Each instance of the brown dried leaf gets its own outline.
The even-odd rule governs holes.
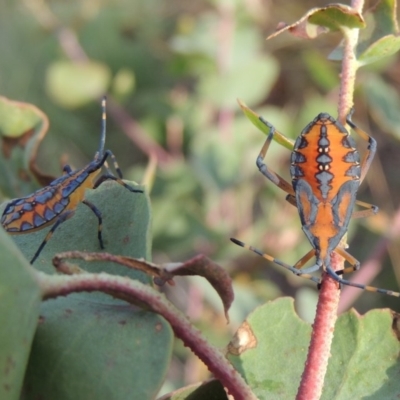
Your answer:
[[[210,283],[219,295],[222,301],[226,318],[229,321],[228,311],[234,299],[234,295],[232,285],[232,281],[226,270],[204,255],[198,255],[184,262],[174,263],[170,263],[159,265],[149,262],[143,259],[137,259],[130,257],[120,256],[107,253],[89,253],[74,251],[57,254],[53,259],[54,266],[61,272],[68,273],[73,269],[74,273],[86,272],[78,267],[69,263],[65,263],[64,259],[82,259],[86,261],[103,261],[114,262],[136,270],[139,270],[154,278],[154,282],[158,285],[162,285],[166,283],[173,284],[173,276],[202,276]]]

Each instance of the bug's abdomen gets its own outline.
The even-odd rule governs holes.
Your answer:
[[[61,214],[69,204],[69,198],[63,198],[57,187],[46,187],[25,198],[17,199],[10,202],[5,209],[1,219],[1,223],[5,230],[12,234],[25,233],[28,231],[34,231],[42,228],[55,222],[57,216]]]
[[[338,122],[326,113],[321,113],[304,129],[296,141],[292,156],[291,173],[293,186],[296,191],[297,180],[303,179],[311,186],[314,195],[320,202],[331,202],[335,197],[344,183],[348,181],[359,181],[360,177],[360,157],[353,140],[349,135],[346,129]]]
[[[48,186],[39,190],[27,197],[13,200],[6,206],[1,219],[1,223],[5,230],[11,234],[17,234],[31,232],[45,227],[54,223],[60,214],[69,209],[74,209],[79,202],[83,200],[85,188],[93,186],[89,176],[98,174],[98,170],[91,174],[86,171],[86,169],[76,171],[72,172],[57,179]]]

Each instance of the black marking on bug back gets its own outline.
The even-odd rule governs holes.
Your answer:
[[[25,211],[31,211],[33,210],[33,206],[32,203],[26,203],[22,206],[22,210]]]
[[[360,179],[361,173],[361,168],[359,164],[353,164],[355,165],[351,165],[344,175],[349,176],[356,180]]]
[[[61,184],[73,174],[73,172],[72,172],[58,178],[51,182],[49,186],[57,186]]]
[[[343,147],[348,148],[354,150],[356,149],[356,144],[353,138],[346,132],[346,135],[343,137],[342,142]]]
[[[307,134],[309,130],[309,128],[306,132],[306,128],[297,139],[296,139],[293,152],[296,152],[296,150],[304,148],[308,146],[308,142],[304,136],[304,134]],[[309,126],[305,127],[308,128]]]
[[[65,206],[60,203],[62,202],[57,202],[59,203],[55,203],[53,206],[54,211],[56,214],[60,214],[65,208]]]
[[[332,187],[332,186],[329,185],[334,177],[335,176],[331,173],[327,171],[321,171],[315,175],[320,184],[319,188],[322,194],[322,196],[325,200],[328,196],[329,192]]]
[[[20,219],[21,215],[19,212],[14,212],[9,219],[9,223],[10,223],[16,220]],[[2,221],[6,219],[5,216],[7,215],[4,215],[4,219],[3,217]],[[11,214],[6,214],[9,215]]]
[[[20,231],[28,231],[32,229],[33,228],[35,227],[30,223],[25,221],[21,224]]]
[[[51,221],[57,214],[53,211],[47,207],[46,208],[44,212],[44,218],[45,218],[47,222]]]
[[[315,162],[319,163],[317,167],[320,172],[316,173],[315,176],[318,181],[321,184],[318,186],[323,198],[326,199],[332,187],[330,184],[334,176],[332,173],[328,172],[330,168],[330,165],[333,160],[329,153],[329,146],[330,142],[327,136],[327,125],[321,125],[320,130],[320,137],[318,141],[318,155]],[[332,117],[325,113],[319,114],[319,119],[323,118],[332,121]]]
[[[316,160],[317,160],[318,164],[327,165],[331,163],[332,162],[332,158],[327,154],[323,153],[319,155]]]
[[[307,147],[308,143],[307,139],[303,135],[307,128],[309,128],[309,124],[302,132],[300,136],[296,139],[295,143],[294,148],[291,154],[291,160],[290,173],[293,181],[294,180],[298,179],[304,176],[304,172],[300,165],[306,162],[307,160],[305,156],[296,150]]]
[[[9,203],[5,208],[2,216],[2,221],[4,220],[6,215],[11,214],[15,209],[15,205],[13,203]]]
[[[360,162],[360,156],[358,152],[359,151],[349,151],[344,158],[344,161],[348,163],[359,164]]]
[[[291,163],[293,164],[297,164],[306,162],[306,157],[302,154],[296,151],[293,151],[291,154]]]
[[[36,203],[43,204],[45,204],[53,198],[56,192],[57,191],[53,188],[45,188],[43,189],[42,189],[34,195],[34,199]]]
[[[33,219],[33,223],[35,227],[38,227],[42,225],[47,222],[46,220],[42,218],[39,214],[35,213],[34,214]]]
[[[290,173],[293,181],[294,181],[304,176],[304,172],[303,171],[298,165],[294,164],[293,163],[290,167]]]

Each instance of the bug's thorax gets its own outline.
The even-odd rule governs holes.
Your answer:
[[[344,127],[327,114],[323,113],[318,115],[316,119],[306,127],[296,141],[292,156],[292,165],[291,172],[293,185],[295,186],[297,180],[304,179],[311,186],[313,193],[319,201],[329,203],[335,198],[340,188],[345,182],[353,180],[359,180],[360,176],[360,158],[355,146],[354,142]]]
[[[101,172],[101,166],[98,166],[94,169],[92,163],[82,169],[77,171],[70,179],[71,185],[74,185],[78,180],[79,184],[68,196],[69,198],[69,204],[67,209],[75,209],[80,202],[84,200],[85,194],[85,189],[89,189],[93,188],[94,183],[96,179]],[[75,190],[78,188],[79,186],[79,190]]]

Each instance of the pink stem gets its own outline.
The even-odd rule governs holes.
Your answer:
[[[320,291],[315,320],[313,326],[313,330],[306,363],[297,395],[296,400],[316,400],[320,398],[323,386],[329,358],[331,354],[331,344],[333,339],[334,327],[337,317],[337,310],[340,294],[338,283],[325,273],[324,274]],[[331,263],[334,270],[343,269],[343,259],[335,253],[331,254]]]
[[[313,326],[312,337],[304,370],[296,399],[299,400],[318,400],[321,396],[325,377],[328,365],[328,361],[331,353],[331,349],[340,296],[340,292],[337,282],[332,279],[328,274],[324,273],[322,277],[322,286],[320,291],[315,320]],[[341,81],[338,108],[338,120],[344,124],[346,123],[346,117],[350,110],[353,104],[353,95],[355,83],[356,73],[358,66],[355,51],[358,40],[358,29],[349,30],[343,30],[345,44],[343,54]],[[334,270],[339,270],[344,268],[344,259],[335,253],[331,253],[331,265]],[[363,5],[363,0],[352,0],[352,6],[361,13]],[[346,234],[342,240],[345,242]]]
[[[101,291],[130,302],[134,304],[138,301],[145,304],[153,311],[163,316],[170,324],[176,336],[182,340],[207,366],[214,375],[236,400],[256,400],[255,396],[240,374],[233,367],[220,350],[210,345],[199,330],[192,325],[186,316],[174,307],[163,295],[149,286],[125,277],[111,275],[104,273],[94,274],[84,273],[69,276],[49,275],[37,271],[37,278],[42,290],[42,295],[44,299],[54,298],[67,295],[71,293]],[[64,268],[69,265],[64,264]]]

